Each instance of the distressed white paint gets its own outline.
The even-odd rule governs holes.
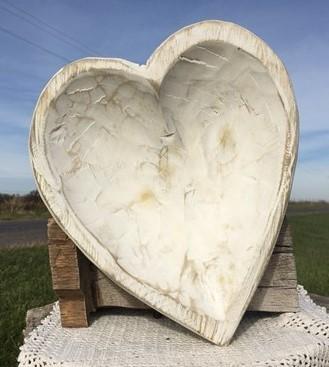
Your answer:
[[[287,74],[281,62],[262,40],[236,25],[215,20],[196,24],[178,31],[158,48],[144,67],[116,59],[83,59],[66,66],[50,81],[41,95],[34,113],[30,145],[32,162],[38,187],[48,207],[59,223],[87,256],[114,281],[141,300],[216,344],[226,344],[232,336],[257,286],[275,243],[289,195],[296,156],[298,124],[297,110]]]

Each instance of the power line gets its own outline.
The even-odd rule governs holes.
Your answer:
[[[64,42],[81,50],[95,55],[100,54],[96,51],[91,49],[74,38],[61,30],[49,24],[43,20],[39,18],[25,10],[19,7],[14,5],[8,1],[2,0],[3,3],[10,6],[19,12],[24,14],[28,16],[29,18],[35,20],[32,22],[24,16],[18,14],[6,8],[1,8],[12,14],[41,29]],[[49,32],[49,28],[51,31],[53,32]]]
[[[40,75],[29,73],[22,70],[16,68],[12,68],[7,66],[0,65],[0,72],[3,73],[10,73],[19,74],[24,77],[26,77],[43,82],[46,81]]]
[[[30,19],[23,15],[21,15],[11,10],[0,5],[0,10],[4,11],[20,19],[37,28],[42,30],[43,32],[47,33],[56,39],[63,42],[68,45],[76,48],[85,52],[81,47],[77,46],[72,42],[63,39],[63,37],[59,36],[55,33],[48,30],[43,26],[42,26],[34,21],[31,21]]]
[[[37,28],[50,35],[56,39],[63,42],[68,45],[72,47],[72,46],[80,50],[81,51],[86,52],[86,50],[84,49],[72,42],[67,40],[61,36],[52,31],[50,31],[43,26],[39,24],[34,21],[32,21],[28,18],[9,9],[2,6],[0,6],[0,9],[20,19]]]
[[[19,35],[1,26],[0,27],[0,31],[2,31],[2,32],[10,35],[15,38],[20,40],[34,47],[60,59],[67,62],[69,62],[71,61],[67,58],[42,46]]]

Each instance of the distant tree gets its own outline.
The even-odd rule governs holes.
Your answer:
[[[23,200],[24,211],[25,210],[29,211],[36,210],[45,209],[44,203],[43,202],[38,191],[37,190],[33,190],[27,194],[22,198]]]
[[[21,197],[18,195],[11,195],[4,203],[3,205],[5,210],[7,210],[10,214],[11,215],[15,214],[24,207],[23,206],[23,205]]]
[[[8,194],[6,194],[0,193],[0,205],[4,203],[11,198],[12,195]]]

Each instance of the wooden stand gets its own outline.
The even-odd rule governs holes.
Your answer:
[[[48,236],[49,256],[52,276],[53,288],[59,299],[62,327],[87,327],[89,323],[89,313],[101,307],[120,307],[145,309],[149,307],[126,292],[110,280],[90,262],[60,228],[52,218],[48,220]],[[289,227],[285,219],[276,245],[264,275],[248,308],[251,311],[288,312],[298,311],[297,292],[297,282],[291,235]]]

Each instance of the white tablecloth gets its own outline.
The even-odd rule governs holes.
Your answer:
[[[329,367],[329,317],[325,309],[314,304],[302,287],[298,286],[300,311],[296,313],[273,314],[263,313],[246,313],[231,344],[227,347],[216,346],[192,333],[165,317],[158,319],[154,317],[151,311],[126,310],[98,311],[94,316],[90,327],[81,329],[62,328],[60,324],[59,309],[57,303],[49,316],[25,340],[19,356],[19,367],[52,366],[71,367],[103,367],[132,366],[136,367],[189,366],[211,367],[228,366],[322,366]]]

